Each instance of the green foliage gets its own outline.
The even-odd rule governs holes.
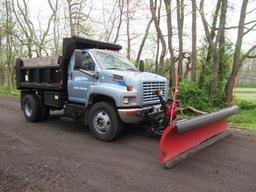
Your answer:
[[[225,93],[225,89],[228,79],[230,75],[232,63],[232,59],[233,49],[232,44],[228,43],[226,43],[219,47],[219,72],[217,84],[217,94],[215,97],[214,102],[214,106],[212,107],[222,107],[224,104]],[[205,44],[199,49],[198,54],[198,60],[200,61],[199,66],[199,71],[197,71],[198,76],[199,76],[198,80],[198,84],[199,88],[203,90],[209,95],[212,78],[213,70],[213,63],[211,54],[208,53],[209,49],[208,48],[208,44]],[[201,69],[204,67],[204,70]]]
[[[256,101],[254,102],[247,101],[243,100],[239,100],[238,99],[237,104],[241,110],[252,110],[256,109]]]
[[[210,111],[211,109],[209,104],[209,100],[208,95],[204,90],[199,88],[197,84],[194,82],[184,81],[180,83],[179,87],[179,91],[177,95],[177,98],[182,101],[182,106],[185,107],[191,106],[203,111]]]

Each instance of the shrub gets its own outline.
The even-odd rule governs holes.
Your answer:
[[[238,105],[240,109],[247,110],[252,110],[256,109],[256,103],[255,102],[251,102],[243,100],[238,100],[237,102],[237,106]]]
[[[197,109],[204,111],[209,111],[211,110],[209,102],[208,94],[203,90],[199,88],[198,88],[197,84],[193,82],[184,81],[180,83],[179,87],[179,91],[177,95],[177,99],[181,100],[182,106],[185,107],[191,106]]]

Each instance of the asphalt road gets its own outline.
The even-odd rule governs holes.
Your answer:
[[[106,143],[98,141],[90,137],[88,128],[84,127],[82,121],[73,121],[69,119],[61,118],[59,114],[53,114],[49,120],[38,123],[32,123],[26,122],[20,110],[18,99],[12,98],[0,97],[0,192],[19,192],[42,191],[59,192],[70,191],[74,192],[91,191],[103,191],[107,192],[122,191],[180,191],[184,192],[201,191],[237,191],[241,192],[256,191],[256,134],[253,132],[233,130],[231,136],[217,143],[186,160],[170,170],[166,170],[160,165],[158,157],[159,138],[149,136],[145,131],[132,127],[126,130],[122,138],[114,142]]]

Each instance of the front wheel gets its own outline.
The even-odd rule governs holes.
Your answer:
[[[120,135],[122,128],[120,119],[114,106],[109,103],[105,102],[100,102],[95,104],[94,104],[89,111],[88,120],[89,125],[90,129],[91,132],[94,137],[100,140],[106,141],[110,141],[114,139],[118,136]]]

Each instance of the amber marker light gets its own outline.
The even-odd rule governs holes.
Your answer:
[[[133,91],[133,86],[132,85],[128,85],[127,87],[127,91]]]

